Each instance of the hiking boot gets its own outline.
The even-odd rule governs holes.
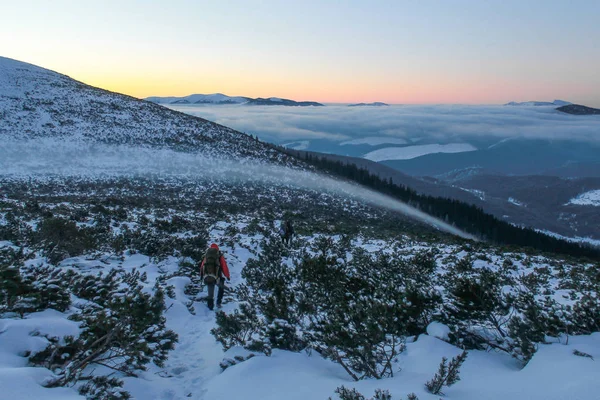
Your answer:
[[[207,305],[209,309],[209,310],[213,310],[214,308],[214,300],[212,299],[208,299],[207,301]]]

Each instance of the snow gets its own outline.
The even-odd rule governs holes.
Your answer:
[[[567,237],[551,231],[545,230],[536,229],[536,231],[562,240],[566,240],[571,242],[592,244],[590,245],[595,246],[596,246],[600,247],[600,240],[595,239],[588,237]]]
[[[27,179],[33,174],[40,176],[48,176],[52,174],[62,176],[74,176],[92,178],[105,175],[132,177],[138,175],[154,175],[162,177],[184,177],[200,181],[209,179],[213,181],[261,182],[273,185],[287,185],[297,188],[316,190],[322,193],[331,193],[367,204],[381,207],[408,215],[438,229],[466,238],[476,240],[473,236],[464,232],[445,222],[412,207],[394,198],[349,182],[342,181],[305,170],[246,160],[238,161],[227,159],[212,159],[202,154],[184,153],[168,149],[143,148],[123,145],[118,146],[82,143],[66,143],[52,139],[32,141],[6,141],[0,151],[0,170],[2,174],[21,179]]]
[[[71,388],[61,388],[47,389],[39,384],[51,377],[52,373],[47,369],[28,367],[15,369],[9,368],[3,368],[0,360],[0,398],[8,400],[10,399],[27,400],[37,400],[41,399],[48,400],[83,400],[84,398],[80,396]]]
[[[176,147],[178,151],[187,150],[195,152],[239,159],[271,159],[286,162],[289,158],[244,134],[206,120],[171,110],[153,103],[106,91],[82,84],[64,75],[12,59],[0,57],[0,134],[4,140],[26,140],[55,139],[64,144],[90,143],[135,144],[140,149],[147,146],[158,147]]]
[[[521,206],[519,207],[525,206],[525,204],[512,197],[509,197],[508,200],[508,202],[517,206]]]
[[[459,187],[459,189],[466,191],[473,194],[481,200],[484,201],[486,200],[485,196],[485,192],[480,190],[474,189],[470,189]]]
[[[23,319],[0,319],[0,398],[5,399],[72,399],[82,399],[70,389],[65,388],[47,389],[40,385],[53,376],[50,370],[40,368],[29,367],[27,357],[45,349],[49,343],[45,336],[52,337],[77,336],[79,332],[78,323],[66,319],[64,314],[49,309],[42,312],[29,314]]]
[[[365,158],[376,162],[388,160],[407,160],[423,156],[428,154],[443,153],[455,153],[475,151],[478,149],[467,143],[451,143],[449,144],[432,144],[401,147],[390,147],[377,150],[368,153],[363,156]]]
[[[450,332],[450,328],[447,326],[441,323],[437,322],[434,321],[427,326],[427,334],[434,337],[438,338],[442,340],[448,340],[448,336]]]
[[[421,399],[439,400],[424,390],[423,384],[433,377],[442,357],[453,358],[462,351],[440,339],[447,337],[449,329],[444,324],[433,322],[427,328],[427,334],[408,341],[406,350],[398,358],[393,378],[353,382],[341,366],[323,358],[317,351],[296,353],[277,350],[269,357],[259,354],[222,371],[218,364],[237,355],[248,356],[248,351],[235,347],[225,353],[209,331],[215,326],[215,313],[207,309],[205,304],[185,294],[185,287],[191,280],[186,276],[173,276],[166,282],[174,288],[175,298],[166,300],[167,327],[179,334],[179,342],[170,354],[164,368],[149,365],[149,370],[140,374],[139,378],[125,378],[125,389],[138,399],[157,400],[169,399],[182,400],[189,398],[210,400],[231,399],[327,399],[340,386],[352,387],[370,397],[377,388],[389,390],[395,400],[413,392]],[[444,390],[446,398],[466,400],[521,398],[545,400],[594,398],[600,389],[600,364],[587,358],[573,356],[574,349],[590,354],[596,359],[600,358],[600,333],[587,336],[571,336],[567,342],[542,345],[525,369],[521,369],[517,362],[505,354],[481,351],[470,351],[461,371],[461,382]],[[46,369],[28,367],[24,351],[40,351],[47,343],[44,335],[59,337],[78,334],[78,324],[67,319],[67,313],[47,310],[22,319],[0,318],[0,382],[3,398],[36,399],[78,399],[74,388],[45,389],[41,385],[53,375]],[[148,274],[148,288],[162,275],[177,271],[179,260],[172,256],[157,264],[145,255],[125,253],[124,259],[106,258],[102,264],[106,269],[119,268],[128,271],[138,267]],[[243,282],[241,271],[254,250],[257,237],[240,234],[231,246],[222,245],[231,271],[233,288]],[[231,222],[217,221],[208,229],[210,242],[225,243],[230,224],[243,228],[245,221]],[[62,261],[61,267],[96,273],[98,261],[73,258]],[[391,244],[385,241],[357,238],[354,244],[370,251],[390,249]],[[450,257],[465,257],[467,252],[452,254],[452,248],[440,248]],[[406,246],[414,251],[428,248],[416,242]],[[228,313],[237,307],[237,303],[225,303],[223,310]],[[489,261],[477,260],[475,267],[484,267]],[[31,265],[40,263],[40,259],[33,259]],[[530,271],[522,266],[518,273]],[[195,315],[187,310],[190,303]],[[317,236],[303,238],[314,241]],[[533,271],[537,264],[528,267]]]
[[[600,206],[600,190],[593,190],[581,194],[574,198],[569,201],[566,205],[570,205],[570,204],[574,205],[589,206]]]
[[[378,387],[389,390],[394,399],[403,398],[412,391],[422,400],[441,398],[426,392],[423,386],[435,373],[442,357],[452,358],[460,354],[461,350],[432,336],[422,335],[414,343],[407,343],[407,350],[400,355],[396,368],[401,369],[393,378],[355,382],[350,380],[341,367],[320,357],[315,351],[311,354],[275,351],[271,357],[256,357],[229,368],[209,382],[206,387],[206,399],[220,400],[243,398],[247,399],[276,400],[283,398],[290,400],[325,399],[333,395],[334,390],[341,385],[356,389],[370,398]],[[520,399],[542,400],[589,399],[596,398],[600,385],[597,377],[600,372],[600,364],[589,359],[572,355],[575,349],[592,355],[595,359],[600,356],[600,333],[589,336],[571,337],[568,345],[562,344],[541,345],[539,351],[522,371],[514,360],[503,354],[481,351],[470,351],[460,373],[461,380],[452,387],[444,389],[445,398],[467,400],[487,399],[491,400]]]
[[[405,139],[401,138],[383,137],[365,137],[363,138],[355,139],[347,141],[341,142],[340,145],[363,145],[363,144],[371,146],[376,146],[384,144],[396,144],[400,145],[409,143]]]

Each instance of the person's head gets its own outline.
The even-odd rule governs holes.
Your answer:
[[[219,250],[219,248],[217,244],[216,243],[212,243],[210,246],[211,248],[215,248],[215,249]]]

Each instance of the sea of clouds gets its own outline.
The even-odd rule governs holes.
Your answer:
[[[406,139],[411,142],[420,141],[435,143],[486,141],[492,142],[508,138],[567,140],[600,144],[600,116],[573,116],[556,111],[554,107],[439,105],[422,105],[418,106],[398,105],[383,107],[349,107],[345,105],[327,105],[323,107],[293,107],[226,105],[167,105],[173,109],[201,117],[258,137],[266,141],[283,144],[295,141],[324,139],[337,143],[364,137],[385,137]]]

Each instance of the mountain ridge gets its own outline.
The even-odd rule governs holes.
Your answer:
[[[158,104],[172,104],[176,105],[187,104],[202,104],[225,105],[232,105],[236,104],[243,105],[258,105],[281,106],[324,106],[323,104],[312,101],[298,101],[276,97],[262,98],[254,98],[243,96],[230,96],[220,93],[212,94],[194,94],[180,97],[174,96],[160,97],[162,96],[153,96],[143,99]]]
[[[551,102],[543,101],[534,101],[518,102],[512,101],[503,105],[508,106],[563,106],[573,104],[569,102],[557,99]]]
[[[568,104],[570,105],[565,105],[558,108],[555,110],[565,113],[575,115],[600,115],[600,109],[585,106],[576,104]]]
[[[360,103],[350,104],[347,106],[352,107],[372,107],[385,106],[389,106],[389,104],[382,102],[373,102],[369,103]]]

